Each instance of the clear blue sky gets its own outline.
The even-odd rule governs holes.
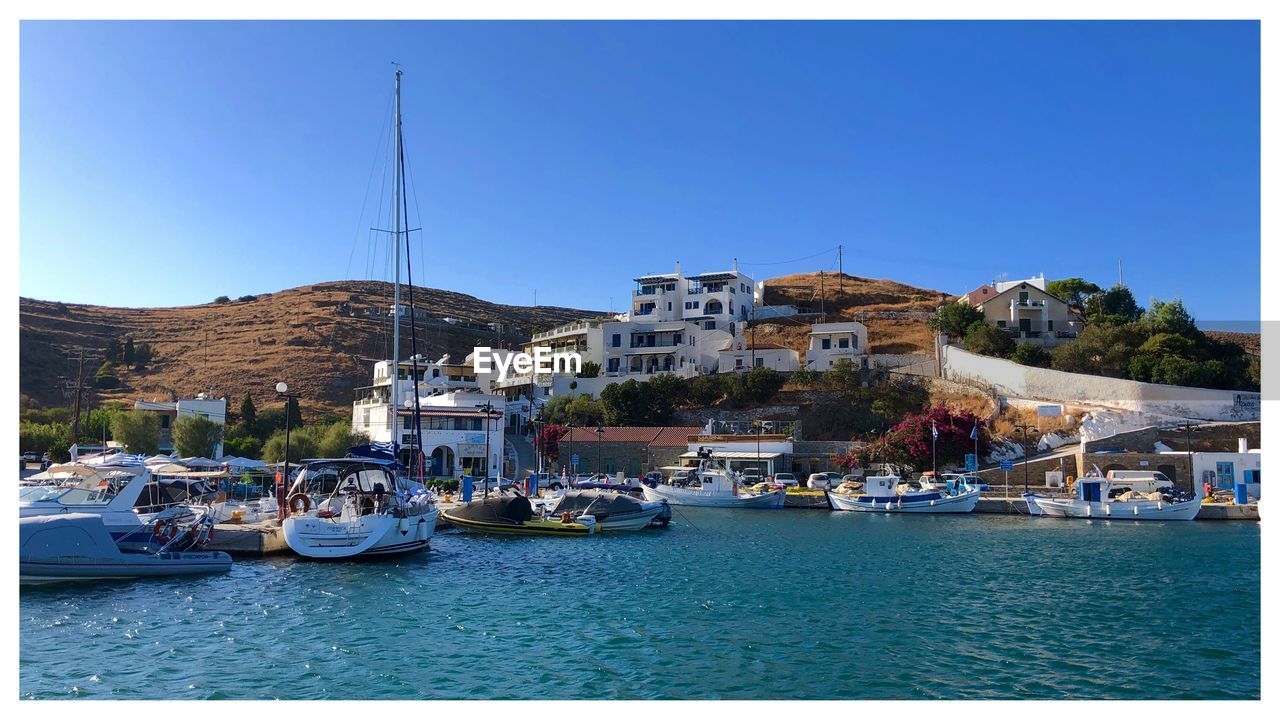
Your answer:
[[[633,276],[683,265],[686,271],[723,269],[735,255],[757,277],[834,268],[836,244],[845,244],[844,271],[959,293],[999,275],[1083,276],[1106,286],[1116,281],[1118,260],[1139,301],[1180,296],[1202,321],[1259,318],[1259,32],[1257,23],[734,23],[24,22],[21,29],[20,294],[39,298],[129,306],[194,304],[328,280],[388,276],[367,248],[379,183],[369,181],[388,113],[393,59],[404,66],[406,144],[426,251],[414,279],[502,303],[553,304],[602,309],[625,307]]]

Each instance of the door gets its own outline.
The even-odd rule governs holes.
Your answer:
[[[1029,333],[1031,330],[1031,320],[1028,318],[1019,318],[1019,328],[1020,332],[1025,333]]]
[[[1234,487],[1234,463],[1230,462],[1216,462],[1217,474],[1217,488],[1230,488]]]

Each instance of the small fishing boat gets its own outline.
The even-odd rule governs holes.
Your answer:
[[[476,500],[442,511],[444,519],[455,526],[465,530],[509,534],[565,536],[587,536],[595,533],[597,529],[596,520],[593,516],[582,514],[573,519],[567,512],[557,517],[535,514],[528,498],[520,495],[513,495]]]
[[[291,550],[302,556],[314,559],[333,559],[401,555],[425,549],[434,531],[439,512],[431,495],[420,485],[398,475],[394,461],[365,458],[311,460],[299,473],[287,496],[290,513],[282,523],[284,538]]]
[[[906,513],[968,513],[975,508],[981,492],[978,488],[960,484],[951,489],[914,490],[897,476],[871,476],[864,479],[861,492],[829,491],[825,494],[832,510],[846,511]]]
[[[1125,520],[1193,520],[1198,515],[1204,495],[1201,488],[1197,487],[1194,493],[1175,489],[1171,485],[1146,491],[1129,487],[1129,482],[1121,482],[1109,477],[1085,476],[1075,483],[1075,496],[1047,496],[1030,493],[1024,494],[1029,513],[1033,516]]]
[[[730,508],[778,509],[784,507],[785,489],[776,486],[758,491],[744,491],[741,476],[726,468],[715,465],[707,458],[703,458],[697,470],[691,470],[685,475],[674,477],[665,483],[647,482],[641,486],[646,501],[666,501],[672,505]]]
[[[672,510],[666,501],[643,501],[625,493],[589,489],[585,490],[569,490],[546,504],[546,515],[563,517],[566,512],[572,520],[585,515],[594,518],[598,532],[626,530],[637,530],[653,526],[665,527],[671,520]]]
[[[180,530],[156,552],[123,552],[112,537],[100,515],[82,513],[20,517],[19,584],[38,584],[68,581],[127,579],[158,576],[203,574],[229,571],[233,561],[225,552],[179,551],[175,547],[198,547],[208,541],[212,520],[199,520],[190,527]]]

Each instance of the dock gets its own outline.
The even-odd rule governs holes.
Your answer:
[[[204,549],[225,552],[234,557],[259,558],[290,552],[283,536],[282,528],[274,519],[257,523],[221,523],[215,526],[212,540]]]

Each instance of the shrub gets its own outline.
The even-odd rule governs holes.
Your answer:
[[[1052,362],[1052,358],[1046,350],[1037,344],[1031,343],[1023,343],[1016,346],[1010,358],[1019,364],[1043,368],[1049,368]]]
[[[935,332],[943,332],[953,338],[960,338],[965,336],[969,328],[976,322],[986,320],[981,311],[966,303],[954,301],[943,304],[938,308],[928,322],[928,327]]]
[[[255,437],[240,435],[242,436],[229,437],[224,440],[224,454],[255,459],[261,459],[263,447],[263,442]]]
[[[199,416],[182,416],[175,421],[172,431],[174,448],[180,457],[212,457],[223,437],[224,427],[207,418]]]
[[[254,301],[257,299],[255,295],[243,295],[237,298],[237,302],[249,302]]]
[[[294,463],[300,462],[304,458],[313,458],[318,456],[317,448],[313,439],[306,432],[295,432],[290,434],[289,441],[289,462]],[[269,463],[281,462],[284,458],[285,452],[285,434],[284,430],[278,430],[270,436],[262,448],[262,459]]]
[[[586,361],[582,363],[580,372],[576,374],[576,377],[581,378],[598,378],[602,367],[599,364],[592,361]]]
[[[981,354],[996,357],[1009,357],[1014,351],[1014,343],[1009,334],[992,326],[984,320],[971,324],[965,336],[965,346],[967,350]]]
[[[97,370],[94,383],[96,388],[103,389],[111,389],[118,388],[121,383],[116,375],[114,366],[109,361],[103,363],[101,367]]]
[[[158,452],[159,432],[159,416],[153,413],[136,410],[116,412],[111,419],[111,433],[114,439],[124,444],[130,453],[152,455]]]
[[[223,295],[215,298],[213,301],[214,304],[225,304],[230,302],[230,297]]]

